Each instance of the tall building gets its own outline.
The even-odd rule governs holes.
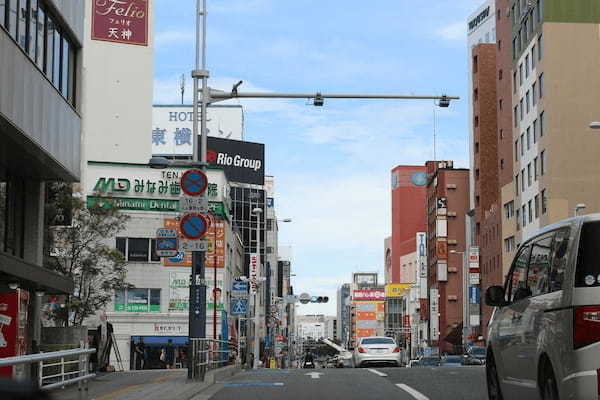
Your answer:
[[[427,227],[429,275],[430,333],[430,344],[439,347],[441,351],[455,352],[462,343],[464,306],[466,299],[464,292],[463,279],[465,244],[465,215],[469,207],[469,171],[465,169],[454,169],[452,161],[431,161],[426,163],[428,176],[427,193]]]
[[[585,213],[600,212],[600,197],[598,191],[600,180],[600,167],[597,161],[597,150],[600,145],[600,137],[588,128],[590,121],[598,119],[598,104],[600,100],[600,91],[593,89],[600,86],[600,77],[596,72],[600,66],[600,39],[597,28],[600,18],[600,9],[591,6],[589,1],[538,0],[526,2],[512,0],[500,14],[510,26],[510,42],[505,44],[512,49],[512,117],[512,145],[514,149],[512,182],[502,187],[504,258],[505,273],[517,246],[542,227],[561,219],[573,216],[576,204],[586,204]]]
[[[80,170],[83,109],[81,99],[87,94],[82,85],[80,56],[84,48],[84,2],[30,1],[0,1],[0,278],[0,302],[4,305],[2,313],[10,323],[3,331],[6,340],[0,348],[0,358],[38,351],[41,342],[40,308],[43,294],[70,294],[73,289],[73,282],[43,267],[45,233],[44,228],[45,220],[51,225],[70,225],[68,215],[45,215],[46,182],[78,182],[82,176]]]
[[[425,166],[396,166],[391,173],[392,204],[391,275],[388,271],[386,278],[386,283],[401,283],[410,282],[412,270],[405,268],[403,273],[401,257],[415,252],[416,245],[416,233],[425,231],[426,223],[425,212],[426,186],[427,180]]]
[[[351,285],[345,282],[337,291],[337,332],[336,339],[344,346],[348,346],[350,338],[351,326]]]
[[[351,324],[350,347],[355,347],[358,338],[372,336],[382,336],[385,332],[385,287],[378,284],[378,273],[358,272],[353,274],[351,289]]]

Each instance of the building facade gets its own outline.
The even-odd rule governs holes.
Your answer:
[[[351,327],[351,285],[346,283],[339,287],[337,291],[337,334],[335,338],[340,341],[341,345],[347,347],[350,339]]]
[[[427,194],[427,226],[429,277],[429,309],[430,345],[439,347],[440,351],[457,352],[462,343],[464,307],[466,299],[464,292],[464,255],[466,250],[465,241],[465,215],[469,208],[469,171],[465,169],[454,169],[452,161],[431,161],[426,163],[428,175]]]
[[[41,344],[40,306],[44,294],[67,294],[73,291],[73,282],[44,268],[45,220],[48,225],[61,225],[70,224],[66,219],[55,220],[53,216],[44,214],[48,183],[59,181],[68,183],[80,181],[81,175],[82,106],[81,99],[86,93],[81,84],[81,53],[84,47],[84,2],[63,2],[52,0],[0,1],[0,109],[0,218],[0,303],[4,304],[2,313],[11,323],[3,326],[6,342],[0,349],[0,357],[4,357],[37,352]]]

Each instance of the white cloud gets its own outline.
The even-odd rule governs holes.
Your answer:
[[[448,41],[466,41],[467,33],[467,25],[465,21],[461,20],[443,26],[435,31],[436,35],[441,38]]]

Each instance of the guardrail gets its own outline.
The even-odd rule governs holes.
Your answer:
[[[192,357],[192,368],[191,372],[188,376],[193,379],[204,379],[205,372],[230,364],[232,351],[239,355],[238,347],[237,343],[220,340],[203,338],[190,338]],[[234,362],[240,362],[238,356]]]
[[[75,349],[25,355],[13,357],[0,358],[0,367],[13,366],[27,364],[37,364],[37,374],[36,379],[38,386],[41,390],[50,390],[56,388],[68,386],[77,383],[79,386],[79,397],[87,399],[88,391],[88,381],[97,375],[88,371],[88,363],[89,355],[96,352],[96,349],[89,349],[81,348]]]

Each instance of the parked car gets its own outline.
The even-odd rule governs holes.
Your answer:
[[[598,399],[600,388],[598,379],[600,366],[600,214],[593,214],[564,220],[548,226],[532,236],[519,247],[503,286],[488,287],[484,298],[488,305],[495,306],[494,315],[489,327],[486,366],[489,399]]]
[[[359,341],[354,351],[353,357],[354,365],[359,368],[367,364],[380,363],[385,363],[397,366],[401,366],[401,352],[394,339],[389,337],[362,337]]]
[[[436,356],[424,356],[419,359],[418,363],[418,367],[436,367],[440,366],[441,362],[440,358]]]
[[[450,355],[443,357],[441,360],[440,366],[447,367],[458,367],[463,365],[463,357],[458,355]]]

